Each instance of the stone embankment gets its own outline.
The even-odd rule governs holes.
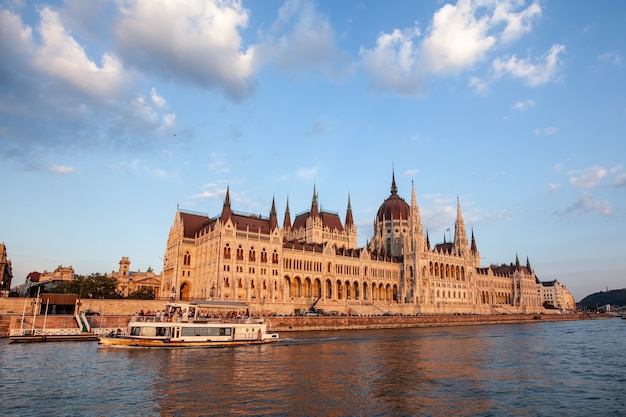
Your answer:
[[[610,317],[605,315],[579,314],[553,314],[529,315],[504,314],[498,315],[436,315],[414,316],[401,315],[389,316],[274,316],[266,317],[272,330],[283,332],[291,331],[322,330],[371,329],[470,325],[567,320],[583,320]],[[92,327],[112,329],[124,328],[132,315],[141,311],[147,312],[161,310],[164,302],[155,300],[85,300],[82,307],[99,313],[100,315],[87,317]],[[73,316],[38,315],[33,323],[32,308],[26,299],[1,298],[0,303],[0,337],[6,337],[12,329],[22,327],[22,313],[26,313],[23,324],[25,328],[69,328],[78,326]]]
[[[582,320],[609,318],[605,315],[592,315],[580,313],[578,314],[554,315],[453,315],[431,316],[337,316],[333,317],[325,316],[303,316],[269,317],[271,330],[278,331],[343,330],[423,327],[429,327],[515,323],[525,323],[547,321]]]

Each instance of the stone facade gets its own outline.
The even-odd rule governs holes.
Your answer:
[[[537,282],[537,288],[538,292],[543,302],[547,302],[557,309],[564,312],[569,312],[576,311],[576,304],[573,295],[568,291],[566,287],[556,280],[551,281]]]
[[[162,278],[161,294],[171,299],[191,299],[244,301],[258,310],[289,314],[295,311],[308,311],[311,307],[341,314],[382,314],[388,312],[407,314],[469,314],[542,313],[542,300],[537,290],[537,278],[528,261],[522,266],[517,258],[515,263],[482,267],[473,229],[469,240],[458,199],[454,238],[431,247],[430,238],[423,228],[413,185],[410,205],[399,195],[394,175],[392,175],[391,195],[380,206],[374,224],[374,235],[365,247],[357,248],[357,233],[349,197],[344,223],[336,213],[319,210],[317,192],[314,188],[310,211],[297,215],[292,224],[288,201],[283,222],[279,227],[274,200],[268,217],[238,213],[231,210],[230,192],[228,188],[220,216],[213,217],[177,209],[166,246]]]
[[[4,243],[0,243],[0,297],[4,297],[8,296],[9,291],[11,287],[11,282],[13,277],[11,260],[8,259],[6,246]]]
[[[117,272],[113,271],[106,275],[117,279],[117,287],[123,296],[127,297],[134,292],[144,288],[152,288],[154,291],[156,299],[160,298],[161,292],[161,276],[156,274],[151,270],[144,272],[138,271],[130,271],[130,265],[131,263],[128,257],[122,257],[119,263],[119,268]]]

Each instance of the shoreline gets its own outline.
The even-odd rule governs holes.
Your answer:
[[[560,321],[589,320],[607,319],[613,317],[605,314],[595,314],[577,313],[562,315],[531,315],[451,315],[415,316],[337,316],[333,317],[325,316],[300,316],[268,317],[271,329],[276,332],[307,331],[357,330],[378,329],[460,326],[502,324],[529,323]]]
[[[606,314],[575,313],[559,315],[555,314],[542,314],[538,315],[528,314],[478,315],[440,315],[418,316],[276,316],[265,317],[270,329],[277,332],[317,331],[362,330],[431,327],[465,326],[527,323],[584,320],[595,320],[612,318],[613,316]],[[100,328],[125,328],[129,315],[89,316],[90,324],[94,330]],[[54,328],[77,328],[74,316],[59,316],[57,320],[49,318],[49,324],[55,320]],[[20,321],[21,315],[11,314],[12,318],[5,331],[0,331],[0,338],[5,338],[9,336],[11,329],[17,328]],[[31,322],[32,316],[26,316],[27,322]]]

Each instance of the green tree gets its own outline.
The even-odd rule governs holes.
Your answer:
[[[63,281],[49,291],[53,293],[76,294],[81,298],[122,298],[122,294],[118,292],[117,285],[117,279],[112,277],[98,273],[93,273],[86,277],[81,275],[75,275],[73,279],[69,281]]]
[[[150,287],[142,287],[137,290],[129,294],[128,297],[130,299],[140,299],[151,300],[155,299],[155,293],[154,288]]]

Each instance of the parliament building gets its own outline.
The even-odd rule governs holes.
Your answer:
[[[374,234],[364,247],[357,247],[357,233],[349,196],[344,220],[336,213],[318,209],[318,193],[314,186],[310,210],[292,218],[287,200],[283,222],[279,224],[274,200],[268,217],[238,213],[231,209],[230,193],[227,189],[220,215],[213,217],[178,209],[169,233],[161,278],[161,294],[175,300],[211,300],[222,303],[243,302],[254,312],[285,314],[314,311],[332,314],[367,315],[394,314],[463,314],[540,313],[543,309],[537,278],[528,260],[522,265],[517,257],[513,263],[481,267],[479,250],[472,230],[469,239],[458,199],[454,235],[446,242],[431,245],[429,237],[424,229],[412,184],[410,205],[398,193],[395,176],[392,172],[390,195],[381,204],[374,221]]]

